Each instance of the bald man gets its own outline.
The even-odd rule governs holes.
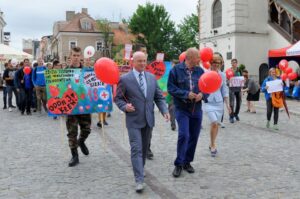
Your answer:
[[[199,51],[195,48],[189,48],[186,52],[186,57],[185,62],[175,65],[170,72],[168,82],[168,93],[173,96],[175,108],[175,114],[178,125],[177,157],[174,163],[175,167],[173,174],[174,177],[179,177],[183,169],[190,173],[195,173],[194,168],[189,164],[193,161],[198,139],[200,132],[202,120],[202,100],[207,99],[207,95],[205,95],[199,90],[198,85],[198,81],[201,76],[204,72],[202,68],[199,65],[200,59],[199,55]]]
[[[126,125],[128,132],[131,149],[131,160],[136,183],[136,192],[141,193],[144,188],[144,167],[146,159],[147,151],[153,127],[154,127],[154,101],[155,103],[166,120],[169,120],[169,115],[165,100],[160,89],[159,88],[155,77],[152,73],[145,72],[146,64],[146,55],[141,51],[133,53],[133,70],[121,77],[117,89],[117,94],[115,98],[115,102],[119,109],[126,113]]]

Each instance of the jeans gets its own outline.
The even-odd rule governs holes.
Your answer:
[[[174,163],[175,166],[182,166],[193,161],[196,148],[198,140],[200,133],[202,122],[202,111],[198,113],[194,114],[193,114],[189,112],[178,110],[175,111],[176,118],[178,125],[178,134],[177,151],[177,155],[176,159]]]
[[[32,89],[27,89],[21,88],[19,92],[20,100],[20,107],[21,113],[24,113],[26,109],[27,114],[28,113],[32,112],[30,111],[32,98],[32,91],[33,93]]]
[[[3,99],[4,107],[7,107],[7,87],[3,87]]]
[[[8,101],[8,106],[11,107],[12,107],[12,97],[13,97],[12,93],[14,93],[16,100],[16,104],[19,108],[19,104],[18,95],[16,89],[14,86],[9,86],[7,85]]]
[[[229,91],[229,97],[230,105],[232,112],[230,115],[231,118],[233,118],[233,117],[238,115],[239,113],[242,99],[241,98],[241,92],[239,91]],[[235,104],[235,103],[236,100],[236,106],[233,105]],[[234,108],[234,107],[235,107],[235,111]]]

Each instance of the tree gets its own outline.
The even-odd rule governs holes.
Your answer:
[[[179,50],[179,53],[182,52],[191,47],[197,47],[198,49],[199,43],[199,20],[197,15],[193,14],[190,15],[185,17],[181,23],[181,24],[178,25],[178,30],[175,37],[174,38],[174,43],[177,50]]]
[[[175,27],[174,22],[170,21],[170,16],[162,5],[155,5],[147,2],[145,6],[139,5],[137,9],[129,21],[129,27],[132,33],[137,36],[136,42],[141,43],[146,45],[149,59],[155,59],[156,53],[161,52],[165,53],[165,58],[166,60],[174,58],[173,38],[175,34]]]
[[[104,44],[102,52],[102,56],[109,57],[111,57],[111,47],[113,39],[113,35],[112,34],[110,25],[108,20],[106,19],[97,19],[96,21],[97,27],[102,33],[104,37]]]

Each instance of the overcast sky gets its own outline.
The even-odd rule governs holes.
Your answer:
[[[7,24],[4,28],[4,32],[11,32],[11,46],[21,50],[22,48],[22,39],[39,39],[45,35],[51,35],[54,21],[65,20],[65,10],[73,10],[77,12],[81,12],[81,8],[88,8],[88,12],[92,18],[106,18],[112,21],[119,21],[123,18],[128,19],[135,11],[140,3],[143,5],[147,2],[156,3],[164,5],[167,11],[169,12],[171,20],[178,24],[186,15],[190,15],[192,13],[196,13],[197,0],[126,0],[50,0],[0,0],[0,8],[4,13],[4,19]]]

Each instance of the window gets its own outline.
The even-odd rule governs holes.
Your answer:
[[[222,25],[222,4],[220,0],[216,0],[213,5],[212,13],[213,25],[212,27],[215,28],[221,27]]]
[[[96,51],[101,51],[103,48],[103,43],[99,41],[97,41],[96,44]]]
[[[69,41],[69,48],[70,50],[75,47],[77,46],[77,41]]]
[[[90,30],[91,28],[91,23],[88,21],[83,21],[82,24],[82,29],[86,30]]]

